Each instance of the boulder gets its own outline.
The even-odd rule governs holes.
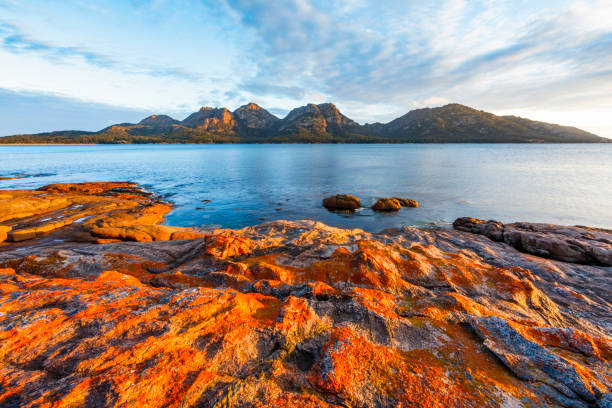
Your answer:
[[[361,203],[359,198],[351,195],[339,194],[323,199],[323,206],[330,210],[353,210],[357,209],[361,207]]]
[[[373,210],[387,212],[398,211],[402,208],[401,202],[394,198],[380,198],[372,207]]]
[[[503,231],[504,225],[500,222],[492,220],[488,221],[470,217],[462,217],[457,219],[453,223],[453,228],[460,231],[470,232],[470,233],[483,235],[495,241],[503,241]]]
[[[419,206],[419,203],[415,200],[414,200],[407,198],[395,197],[391,197],[394,199],[398,201],[402,207],[406,207],[415,208]]]

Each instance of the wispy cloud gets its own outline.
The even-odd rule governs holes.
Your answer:
[[[296,86],[287,86],[255,81],[250,81],[240,85],[240,89],[245,90],[253,94],[263,96],[272,94],[273,95],[277,95],[286,96],[295,99],[302,99],[307,95],[303,88]]]
[[[8,51],[15,53],[35,53],[48,59],[60,62],[64,62],[71,59],[79,59],[89,65],[101,68],[105,68],[119,70],[128,73],[145,73],[152,76],[169,77],[191,81],[196,80],[199,76],[182,68],[157,66],[138,66],[120,61],[107,55],[79,47],[55,45],[51,43],[32,38],[14,25],[0,21],[0,43],[1,47]]]
[[[335,9],[325,2],[293,0],[272,4],[263,0],[227,0],[227,5],[237,14],[239,22],[253,32],[251,50],[258,69],[256,78],[261,81],[290,81],[314,88],[335,99],[368,103],[391,101],[400,104],[441,95],[446,99],[478,100],[479,90],[483,85],[498,94],[511,96],[535,88],[541,89],[545,98],[546,86],[556,89],[562,84],[570,85],[576,78],[583,78],[581,86],[599,90],[607,67],[612,66],[612,26],[588,25],[587,21],[603,11],[604,2],[591,3],[589,8],[577,3],[566,9],[533,11],[524,20],[508,18],[512,3],[470,2],[459,0],[438,1],[432,9],[418,10],[406,2],[392,6],[393,15],[380,15],[379,6],[359,4],[362,15],[345,20],[345,8]],[[362,24],[362,20],[368,22],[370,13],[380,17],[378,24]],[[401,19],[405,24],[399,27],[396,19]]]

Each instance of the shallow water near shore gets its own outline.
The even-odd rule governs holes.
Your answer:
[[[612,144],[530,145],[493,145],[479,144],[411,145],[128,145],[0,146],[0,177],[21,174],[32,176],[0,181],[0,189],[33,188],[52,183],[96,181],[134,181],[172,201],[176,207],[167,217],[166,224],[178,226],[216,226],[237,228],[278,219],[314,219],[335,226],[363,229],[374,232],[390,227],[411,226],[448,226],[456,217],[469,216],[506,222],[525,221],[612,228]],[[405,209],[393,214],[381,214],[365,208],[353,214],[330,213],[321,206],[322,197],[337,193],[359,195],[364,206],[370,206],[379,197],[400,196],[418,200],[421,207]]]

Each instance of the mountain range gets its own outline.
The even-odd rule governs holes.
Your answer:
[[[0,144],[17,143],[41,143],[74,144],[101,143],[378,143],[607,143],[612,141],[577,128],[535,121],[515,116],[499,116],[458,104],[449,104],[441,107],[417,109],[387,123],[377,123],[361,125],[344,115],[332,103],[312,104],[293,109],[282,120],[253,102],[231,111],[226,108],[203,107],[180,122],[166,115],[152,115],[135,124],[127,123],[115,124],[97,132],[77,131],[61,131],[0,137]]]

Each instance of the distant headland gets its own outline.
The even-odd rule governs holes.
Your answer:
[[[449,104],[441,107],[417,109],[387,123],[377,123],[361,125],[344,115],[332,103],[310,104],[294,109],[284,118],[278,118],[257,104],[249,103],[232,112],[226,108],[203,107],[180,122],[166,115],[152,115],[135,124],[125,123],[113,125],[96,132],[78,131],[73,130],[0,137],[0,144],[123,144],[162,143],[173,144],[196,143],[202,144],[223,143],[608,143],[612,141],[577,128],[535,121],[515,116],[500,116],[458,104]]]

